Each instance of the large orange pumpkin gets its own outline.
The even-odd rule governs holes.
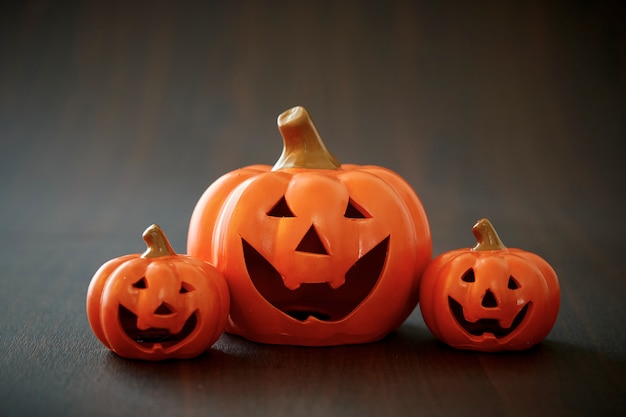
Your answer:
[[[103,344],[122,357],[149,360],[195,357],[208,349],[224,332],[229,308],[229,293],[225,279],[219,271],[206,262],[183,255],[176,254],[158,225],[152,225],[142,234],[149,248],[142,254],[132,254],[110,260],[99,268],[90,282],[86,302],[88,319],[94,333]]]
[[[521,350],[529,348],[544,339],[555,323],[560,305],[560,291],[557,276],[551,266],[538,255],[519,249],[505,247],[488,219],[482,219],[472,228],[478,242],[475,247],[455,250],[439,255],[428,267],[421,281],[420,298],[420,307],[424,321],[433,334],[442,341],[455,348],[483,351]]]
[[[200,198],[191,217],[188,239],[188,254],[214,263],[226,275],[231,292],[231,309],[227,330],[258,342],[315,346],[360,343],[380,339],[398,327],[417,305],[420,276],[431,258],[431,236],[424,209],[412,188],[397,174],[387,169],[375,166],[341,165],[326,149],[304,108],[296,107],[278,116],[278,125],[284,141],[284,151],[275,166],[254,165],[228,173],[213,183]]]

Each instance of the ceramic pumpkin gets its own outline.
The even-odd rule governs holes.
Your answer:
[[[278,125],[284,141],[283,152],[275,166],[253,165],[227,173],[209,186],[196,205],[190,221],[187,250],[189,254],[215,264],[224,274],[231,290],[231,308],[227,330],[255,341],[267,343],[318,346],[361,343],[378,340],[397,328],[417,305],[419,280],[431,257],[431,236],[425,212],[415,192],[399,175],[385,168],[374,166],[341,165],[326,148],[305,109],[296,106],[278,116]]]
[[[109,261],[100,267],[90,282],[86,303],[88,319],[94,333],[103,344],[122,357],[149,360],[195,357],[208,349],[224,332],[229,306],[229,293],[225,279],[219,271],[208,263],[188,256],[176,254],[158,225],[152,225],[142,234],[148,249],[142,254],[126,255]]]
[[[560,290],[556,273],[546,261],[537,255],[520,249],[506,248],[488,219],[481,219],[472,229],[478,243],[473,248],[459,249],[442,254],[433,260],[422,277],[420,289],[420,307],[424,321],[435,336],[452,347],[486,352],[527,349],[543,340],[552,328],[556,320],[560,303]]]

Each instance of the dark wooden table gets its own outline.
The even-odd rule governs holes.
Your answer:
[[[314,1],[223,2],[117,1],[65,2],[51,1],[1,2],[0,17],[0,416],[163,416],[167,415],[282,416],[573,416],[626,415],[626,279],[623,142],[626,137],[626,14],[621,2],[504,2]],[[544,342],[529,351],[505,354],[481,354],[454,350],[433,339],[417,308],[399,330],[380,342],[366,345],[318,348],[260,345],[226,334],[206,354],[194,360],[150,363],[121,359],[99,343],[90,330],[85,313],[86,290],[93,273],[106,260],[145,249],[140,234],[151,223],[160,223],[178,253],[184,253],[189,216],[202,191],[222,174],[248,164],[276,162],[282,147],[275,116],[294,105],[306,106],[331,151],[343,162],[381,165],[397,171],[415,188],[428,212],[435,254],[474,244],[471,227],[481,216],[490,218],[506,244],[540,254],[551,263],[561,279],[562,303],[557,323]]]

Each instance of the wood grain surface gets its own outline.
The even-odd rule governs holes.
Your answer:
[[[208,416],[626,416],[626,336],[624,331],[626,283],[623,143],[626,138],[626,14],[623,2],[597,1],[195,1],[43,1],[1,2],[0,20],[0,415],[5,416]],[[306,106],[330,150],[344,163],[375,164],[394,169],[415,188],[429,216],[435,254],[474,244],[471,227],[478,218],[489,217],[506,245],[535,252],[550,262],[559,275],[563,301],[556,325],[543,343],[528,351],[510,354],[480,354],[454,350],[433,339],[417,309],[398,331],[378,343],[330,348],[301,348],[257,344],[225,334],[208,353],[194,360],[148,363],[121,359],[100,344],[90,330],[85,313],[86,288],[95,270],[108,259],[145,249],[140,233],[151,223],[160,223],[177,252],[184,253],[189,216],[202,191],[222,174],[252,163],[274,164],[283,146],[276,125],[276,115],[295,105]]]

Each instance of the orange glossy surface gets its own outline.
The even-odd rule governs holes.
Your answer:
[[[303,108],[294,108],[279,117],[279,126],[285,142],[285,149],[276,166],[255,165],[227,173],[212,184],[198,201],[190,222],[187,251],[190,255],[209,261],[218,267],[228,280],[231,293],[231,309],[227,331],[264,343],[320,346],[369,342],[380,339],[399,326],[416,306],[418,300],[419,280],[432,255],[430,231],[424,210],[416,194],[402,178],[392,171],[376,166],[341,165],[332,169],[336,161],[323,146],[309,144],[311,137],[315,143],[320,139]],[[307,157],[307,149],[315,149],[311,158]]]
[[[444,253],[433,260],[422,277],[420,289],[420,307],[424,321],[435,336],[452,347],[486,352],[527,349],[543,340],[551,330],[557,318],[560,302],[560,289],[556,273],[546,261],[537,255],[520,249],[506,248],[489,222],[484,218],[474,226],[473,230],[478,242],[474,248],[459,249]]]
[[[148,247],[144,254],[132,254],[110,260],[99,268],[92,279],[88,290],[86,304],[88,319],[94,333],[103,344],[122,357],[149,360],[195,357],[208,349],[224,331],[229,307],[229,294],[226,281],[219,271],[206,262],[188,256],[175,254],[159,227],[153,224],[143,235]]]

